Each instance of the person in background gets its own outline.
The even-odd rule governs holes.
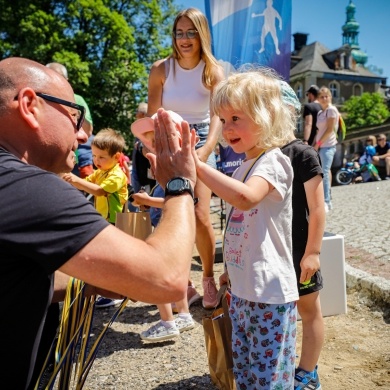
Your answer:
[[[152,66],[149,77],[148,92],[148,116],[155,114],[159,106],[177,113],[190,123],[190,127],[195,129],[199,140],[196,147],[200,159],[216,169],[214,150],[219,134],[220,124],[218,119],[210,107],[211,96],[214,89],[224,77],[223,69],[212,54],[211,47],[211,36],[206,16],[196,8],[189,8],[179,12],[175,19],[172,30],[172,55],[167,58],[156,61]],[[201,259],[203,270],[203,307],[210,309],[217,305],[217,290],[214,277],[215,237],[210,215],[211,190],[200,181],[196,182],[195,195],[199,200],[195,207],[196,221],[196,245]]]
[[[87,135],[88,139],[86,143],[80,144],[77,150],[77,161],[72,171],[76,175],[82,178],[84,178],[93,173],[93,162],[91,148],[91,143],[93,139],[93,123],[91,113],[87,103],[84,98],[80,95],[74,93],[76,103],[83,106],[86,110],[84,123],[83,124],[83,129]],[[55,71],[61,75],[68,81],[68,75],[67,68],[63,65],[56,62],[46,64],[46,66]]]
[[[302,339],[300,359],[295,372],[294,390],[306,390],[310,389],[317,390],[321,388],[317,370],[317,366],[320,354],[324,341],[324,324],[320,302],[320,291],[323,287],[323,280],[320,269],[320,254],[325,225],[324,193],[323,188],[323,174],[318,153],[311,147],[293,136],[291,141],[280,149],[290,159],[294,173],[292,197],[292,236],[293,258],[299,296],[297,306],[302,322]],[[294,114],[299,115],[301,110],[301,105],[293,89],[285,81],[280,81],[283,102],[292,109]]]
[[[336,146],[337,142],[336,133],[338,126],[338,118],[340,114],[337,109],[332,103],[332,96],[330,90],[325,87],[321,87],[318,98],[321,106],[321,110],[317,116],[317,126],[318,130],[314,147],[318,151],[321,161],[323,172],[324,195],[325,207],[325,213],[332,209],[331,196],[331,184],[332,180],[331,175],[331,168],[334,156],[336,152]]]
[[[69,83],[56,72],[36,62],[24,58],[12,57],[0,61],[0,250],[3,268],[0,274],[0,294],[4,298],[3,309],[8,318],[0,323],[0,344],[8,356],[2,363],[3,376],[1,382],[3,388],[24,390],[29,387],[47,310],[54,297],[63,298],[69,275],[98,288],[98,293],[118,298],[128,297],[148,303],[160,303],[176,301],[185,297],[195,234],[194,200],[192,190],[196,180],[194,161],[191,152],[191,144],[195,144],[195,135],[184,121],[181,126],[182,142],[172,137],[176,132],[170,117],[160,108],[155,128],[157,143],[156,159],[151,155],[157,180],[166,191],[163,212],[164,216],[151,236],[145,242],[134,238],[114,227],[100,215],[82,193],[57,176],[73,169],[78,143],[86,142],[87,136],[82,128],[85,109],[74,102],[74,93]],[[34,304],[24,305],[23,310],[14,302],[22,302],[33,294]],[[183,192],[173,190],[179,177],[185,184]],[[54,276],[57,270],[68,276],[63,284]],[[30,199],[26,203],[26,193]],[[15,349],[15,339],[19,345]]]
[[[71,173],[63,174],[63,179],[71,184],[78,189],[93,195],[96,209],[102,216],[106,220],[115,226],[116,213],[122,212],[124,205],[128,198],[127,177],[119,163],[123,156],[122,152],[125,146],[125,140],[121,135],[112,129],[107,128],[98,132],[91,145],[94,163],[97,168],[92,174],[83,179]],[[95,304],[95,308],[103,308],[120,304],[121,300],[116,300],[104,297],[99,297]]]
[[[220,144],[221,171],[231,177],[233,173],[242,162],[245,158],[245,153],[236,153],[231,146],[228,145],[224,146]]]
[[[370,145],[375,147],[377,144],[377,140],[375,136],[371,135],[369,137],[368,135],[365,141],[365,146],[366,146]]]
[[[283,154],[279,148],[289,142],[294,133],[296,117],[282,101],[279,80],[273,70],[264,68],[231,75],[219,84],[213,94],[212,107],[222,124],[222,136],[236,153],[246,153],[246,158],[230,177],[212,168],[199,159],[194,148],[193,152],[198,178],[227,203],[227,217],[223,246],[226,272],[220,276],[220,284],[231,284],[230,317],[232,321],[232,336],[233,370],[237,389],[293,389],[295,371],[296,317],[297,285],[292,256],[292,208],[291,204],[293,172],[289,158]]]
[[[385,181],[386,180],[390,180],[390,142],[386,142],[386,135],[384,134],[379,134],[377,137],[376,154],[372,159],[373,164],[379,167],[385,167],[386,171]]]
[[[134,192],[139,192],[142,186],[148,192],[155,186],[156,182],[152,176],[150,172],[150,164],[148,160],[145,156],[146,153],[143,153],[143,145],[141,141],[136,137],[132,156],[132,162],[133,166],[132,171],[131,181]],[[136,121],[145,117],[147,113],[148,108],[148,104],[144,102],[140,102],[138,106],[135,117],[136,117]]]
[[[317,129],[317,117],[318,113],[321,109],[318,99],[319,87],[316,85],[311,85],[309,89],[305,92],[308,99],[308,103],[304,104],[303,116],[304,120],[304,127],[303,142],[309,145],[313,146],[316,135]]]
[[[176,317],[173,316],[171,304],[158,304],[157,307],[160,314],[161,320],[141,333],[140,338],[146,342],[153,342],[169,340],[179,337],[181,332],[187,331],[193,329],[195,324],[189,311],[190,302],[185,298],[175,303],[175,307],[178,314]],[[155,228],[158,224],[161,218],[161,210],[164,204],[164,198],[165,196],[164,189],[157,183],[149,195],[146,191],[133,193],[134,205],[138,207],[146,206],[150,208],[149,211],[153,227]],[[198,294],[197,299],[201,298]]]
[[[179,334],[178,330],[183,331],[193,328],[192,318],[189,317],[189,307],[201,297],[196,290],[192,281],[189,277],[188,282],[187,295],[184,300],[170,304],[158,305],[161,317],[161,321],[141,334],[141,338],[147,341],[159,341],[177,337]],[[132,195],[134,205],[144,210],[146,205],[149,210],[153,227],[158,225],[162,213],[161,206],[164,201],[164,192],[161,186],[157,183],[149,195],[144,189]],[[153,122],[156,116],[156,113],[151,117],[146,117],[135,121],[131,126],[131,130],[134,136],[139,139],[144,144],[144,150],[155,154],[155,140]],[[174,123],[178,125],[183,121],[183,117],[172,111],[167,111]],[[175,322],[172,312],[180,314],[178,318]]]

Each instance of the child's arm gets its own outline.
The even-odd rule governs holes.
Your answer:
[[[205,163],[201,162],[193,152],[193,154],[196,164],[197,177],[219,197],[240,210],[249,210],[265,198],[268,193],[273,189],[273,186],[263,178],[258,176],[253,176],[245,183],[230,177],[209,166]]]
[[[163,208],[164,202],[164,198],[158,197],[152,197],[145,192],[140,192],[132,194],[132,198],[135,200],[132,203],[134,207],[145,206],[160,208]]]
[[[94,183],[92,183],[80,178],[77,176],[71,173],[67,173],[62,175],[63,179],[74,186],[74,187],[78,189],[86,192],[95,196],[106,196],[107,192],[103,190],[100,186]]]

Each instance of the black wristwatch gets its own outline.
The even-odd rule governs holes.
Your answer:
[[[194,192],[188,179],[181,177],[176,177],[172,179],[166,184],[165,192],[165,196],[176,196],[181,195],[186,192],[188,192],[192,197],[194,200]]]

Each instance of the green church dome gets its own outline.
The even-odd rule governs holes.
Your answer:
[[[363,65],[367,62],[368,58],[367,54],[366,53],[362,51],[357,49],[353,49],[351,53],[357,64],[359,64]]]

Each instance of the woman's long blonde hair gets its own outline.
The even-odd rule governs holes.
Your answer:
[[[195,8],[189,8],[179,12],[175,19],[172,30],[172,50],[173,48],[172,58],[179,59],[181,58],[179,49],[178,49],[174,35],[178,21],[183,17],[186,17],[191,20],[199,34],[201,50],[201,58],[205,63],[205,67],[203,77],[205,85],[210,88],[213,84],[213,70],[215,66],[220,66],[218,62],[213,55],[211,49],[211,34],[206,16],[199,10]]]

